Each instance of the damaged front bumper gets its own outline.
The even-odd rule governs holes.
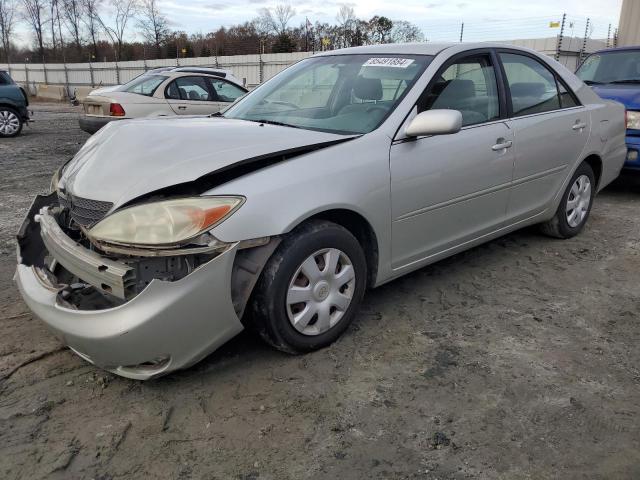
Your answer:
[[[47,211],[47,206],[53,201],[50,197],[37,197],[19,233],[18,264],[14,278],[27,305],[67,345],[82,357],[100,367],[126,377],[143,380],[193,365],[241,331],[243,327],[234,308],[230,287],[237,244],[204,263],[182,278],[172,281],[153,279],[142,291],[131,298],[100,309],[79,309],[65,300],[63,295],[70,285],[60,284],[51,271],[51,258],[88,284],[101,288],[101,295],[111,294],[115,297],[123,297],[130,269],[127,264],[105,258],[77,243],[63,232]],[[33,262],[29,257],[39,248],[46,248],[48,262]]]

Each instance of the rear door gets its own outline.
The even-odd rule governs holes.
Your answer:
[[[520,51],[501,50],[499,54],[505,79],[510,117],[507,123],[514,133],[515,139],[514,149],[515,157],[512,191],[509,200],[507,219],[512,222],[530,217],[546,209],[559,190],[570,169],[582,153],[590,135],[590,116],[587,110],[552,69],[534,56]]]
[[[168,85],[165,91],[165,97],[174,112],[178,115],[204,115],[214,113],[220,109],[214,101],[214,94],[211,89],[207,76],[190,76],[178,77]]]

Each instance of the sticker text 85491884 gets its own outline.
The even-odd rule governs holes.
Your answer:
[[[414,62],[414,60],[410,59],[394,57],[389,58],[379,57],[372,57],[367,60],[362,66],[374,66],[387,67],[402,68],[406,68]]]

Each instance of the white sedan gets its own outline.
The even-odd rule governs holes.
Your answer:
[[[241,81],[232,75],[231,71],[218,69],[191,67],[176,67],[144,74],[121,86],[96,90],[90,93],[83,103],[84,112],[79,121],[80,129],[93,134],[110,121],[133,118],[184,115],[205,115],[214,113],[229,105],[247,92]]]

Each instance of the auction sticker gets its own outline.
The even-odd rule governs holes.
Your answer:
[[[362,66],[376,66],[387,67],[402,68],[406,68],[411,65],[415,61],[412,59],[401,58],[395,57],[390,58],[376,57],[372,57],[365,62]]]

